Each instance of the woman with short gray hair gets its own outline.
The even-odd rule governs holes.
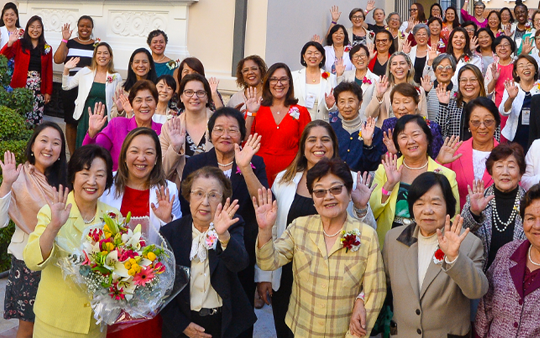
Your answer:
[[[416,45],[411,48],[411,42],[407,40],[403,46],[403,50],[410,58],[414,67],[415,71],[414,81],[417,83],[421,83],[421,79],[427,72],[428,60],[436,58],[437,52],[437,48],[432,49],[428,46],[428,42],[430,39],[431,33],[429,27],[423,23],[419,23],[413,29],[413,34]]]
[[[453,85],[451,81],[456,69],[456,63],[453,57],[448,54],[444,53],[439,55],[433,60],[432,67],[428,67],[429,74],[431,82],[428,86],[423,86],[426,91],[427,105],[427,115],[429,120],[434,121],[437,119],[439,108],[439,100],[437,97],[437,93],[436,89],[440,87],[446,91],[451,91],[451,97],[457,89]]]
[[[488,24],[488,20],[483,17],[483,13],[485,9],[485,4],[481,1],[475,1],[473,5],[474,9],[474,15],[470,15],[468,12],[469,0],[464,0],[463,5],[461,12],[463,22],[468,21],[472,21],[477,24],[478,28],[485,28]]]

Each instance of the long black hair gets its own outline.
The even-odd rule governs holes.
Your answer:
[[[46,121],[36,127],[27,145],[25,152],[25,156],[30,164],[35,165],[35,157],[33,153],[32,148],[39,134],[47,128],[52,128],[58,131],[62,143],[59,158],[52,166],[46,168],[45,173],[44,173],[50,186],[58,188],[60,184],[67,187],[67,161],[65,147],[66,149],[66,144],[63,131],[57,123]]]
[[[154,61],[150,52],[145,48],[137,48],[131,55],[128,65],[127,74],[128,72],[127,78],[123,86],[125,91],[130,91],[133,85],[138,81],[135,73],[132,68],[132,64],[135,56],[140,53],[144,53],[148,56],[150,70],[146,77],[146,79],[156,84],[157,78]]]
[[[4,14],[7,10],[12,9],[15,13],[17,17],[17,19],[15,25],[18,28],[20,28],[19,14],[17,6],[12,2],[7,2],[4,6],[1,13],[0,18],[0,27],[5,26],[3,19]]]
[[[40,16],[34,15],[28,20],[23,37],[21,40],[21,46],[24,53],[27,53],[27,50],[33,49],[31,38],[28,33],[30,25],[37,21],[41,24],[42,28],[42,33],[38,39],[38,43],[37,47],[42,55],[45,53],[45,47],[46,43],[44,35],[45,28],[44,27],[43,22]],[[53,51],[48,51],[51,52]]]

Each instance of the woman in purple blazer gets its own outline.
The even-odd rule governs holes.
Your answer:
[[[483,338],[500,337],[540,337],[540,306],[540,276],[540,185],[536,184],[525,195],[521,201],[520,212],[523,222],[523,228],[526,238],[522,241],[513,241],[505,245],[499,250],[493,263],[487,273],[489,284],[488,292],[481,300],[476,317],[475,326],[475,336]]]
[[[151,81],[146,80],[142,80],[135,83],[130,91],[128,99],[133,111],[134,116],[130,118],[120,117],[113,118],[105,128],[101,130],[107,120],[107,116],[105,116],[105,106],[101,104],[97,104],[93,114],[89,111],[89,128],[82,145],[93,144],[97,144],[105,148],[110,151],[113,161],[113,171],[116,171],[118,167],[118,160],[122,145],[125,138],[130,131],[139,127],[147,127],[153,129],[159,137],[163,125],[152,121],[152,116],[154,115],[158,100],[158,93],[156,87]],[[124,107],[128,106],[126,101]]]
[[[465,117],[464,124],[468,126],[468,130],[472,136],[466,141],[459,142],[459,136],[447,137],[440,151],[436,161],[455,172],[458,185],[459,195],[464,197],[468,195],[467,185],[473,186],[473,180],[483,180],[486,188],[492,185],[493,181],[486,168],[486,160],[491,152],[498,144],[494,136],[496,130],[500,123],[500,116],[496,107],[492,100],[483,97],[479,97],[465,105]],[[466,198],[460,198],[460,210],[466,202]]]

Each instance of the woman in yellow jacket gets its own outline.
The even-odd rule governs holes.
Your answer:
[[[107,331],[101,332],[100,327],[96,325],[88,296],[74,285],[66,283],[61,270],[55,263],[61,251],[57,244],[60,240],[72,249],[79,247],[81,235],[86,228],[100,222],[100,217],[105,213],[113,212],[120,215],[117,210],[97,200],[112,183],[112,160],[108,151],[96,145],[88,145],[77,149],[72,155],[68,168],[68,181],[72,186],[72,193],[60,186],[58,192],[54,191],[52,200],[39,211],[37,224],[28,241],[23,253],[24,261],[30,269],[37,271],[42,270],[42,275],[33,309],[36,316],[34,327],[34,337],[51,338],[104,337]]]
[[[408,191],[414,179],[424,172],[431,171],[439,172],[447,177],[451,185],[453,194],[457,201],[456,212],[459,213],[459,196],[455,172],[437,163],[429,157],[428,150],[432,143],[432,135],[429,127],[423,117],[416,115],[405,115],[398,120],[392,135],[392,139],[397,150],[403,155],[399,157],[387,153],[375,174],[374,182],[377,186],[370,197],[370,204],[377,222],[377,232],[381,246],[383,245],[386,232],[392,228],[403,225],[410,225],[412,221],[407,202]]]

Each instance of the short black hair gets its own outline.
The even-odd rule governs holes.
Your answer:
[[[418,200],[428,191],[433,187],[437,185],[441,188],[446,206],[446,214],[450,215],[451,219],[456,214],[456,199],[453,193],[452,188],[447,177],[442,174],[434,172],[425,172],[421,174],[412,182],[408,192],[407,202],[408,202],[409,213],[411,217],[415,217],[413,209],[414,203]]]
[[[319,43],[315,41],[308,41],[303,47],[301,51],[300,60],[301,65],[305,67],[307,66],[307,65],[304,59],[304,56],[308,48],[312,46],[316,48],[322,55],[322,59],[319,65],[319,69],[320,68],[324,67],[326,61],[326,57],[324,47]]]
[[[524,220],[525,212],[526,208],[530,206],[534,201],[540,199],[540,184],[535,184],[528,190],[522,198],[520,204],[520,215],[522,219],[523,220]]]
[[[180,109],[185,109],[185,105],[180,98],[187,84],[192,81],[198,81],[202,83],[205,90],[207,94],[207,101],[206,107],[208,107],[213,103],[211,89],[209,83],[206,78],[202,75],[198,73],[193,73],[185,76],[182,79],[179,86],[178,98],[178,102],[177,104]]]
[[[349,52],[350,59],[352,60],[352,57],[358,52],[362,49],[365,51],[367,56],[369,56],[370,53],[368,48],[366,45],[362,44],[358,44],[354,46],[353,46]]]
[[[494,40],[492,44],[492,50],[495,54],[496,52],[496,47],[500,44],[501,44],[503,40],[507,40],[509,42],[512,54],[513,53],[515,53],[517,48],[516,44],[513,39],[507,36],[503,35],[501,35]]]
[[[474,26],[475,32],[477,31],[478,27],[478,26],[475,22],[471,21],[466,21],[461,24],[461,27],[465,28],[467,26],[472,26],[470,25]]]
[[[483,27],[485,28],[481,28],[476,31],[475,35],[478,39],[479,34],[483,32],[487,33],[489,36],[491,40],[491,44],[492,46],[495,41],[495,37],[491,29],[487,28]],[[481,51],[481,47],[479,45],[476,50],[479,52]]]
[[[538,65],[535,59],[530,55],[525,55],[521,54],[514,60],[513,67],[512,75],[515,82],[519,83],[521,80],[517,73],[517,65],[518,61],[522,59],[526,59],[529,63],[533,64],[535,71],[534,77],[533,77],[535,81],[538,80],[539,75],[538,72],[539,72]]]
[[[241,112],[234,108],[228,107],[222,107],[215,111],[210,118],[208,122],[208,127],[209,137],[211,140],[212,131],[215,125],[217,118],[224,116],[233,118],[237,120],[239,126],[239,130],[241,135],[241,141],[244,140],[247,132],[243,115]]]
[[[112,158],[108,150],[98,145],[93,144],[91,145],[86,145],[76,149],[72,155],[68,165],[68,184],[71,191],[72,189],[76,173],[91,167],[92,163],[95,158],[100,158],[104,160],[106,164],[107,176],[105,190],[109,189],[113,182],[113,163]]]
[[[328,46],[332,46],[333,44],[333,40],[332,35],[337,31],[340,29],[342,29],[344,34],[344,40],[343,45],[345,46],[350,45],[350,42],[347,30],[346,29],[343,25],[338,24],[336,25],[335,25],[331,28],[329,33],[327,37],[326,43]]]
[[[173,76],[168,74],[165,74],[158,77],[155,84],[157,85],[161,80],[163,80],[167,86],[171,87],[171,88],[175,94],[177,89],[177,85],[176,81]]]
[[[486,97],[479,96],[479,97],[467,103],[464,108],[465,118],[464,123],[461,130],[462,140],[467,140],[471,138],[472,134],[469,130],[469,124],[472,113],[477,107],[482,107],[488,110],[493,116],[495,120],[496,124],[495,128],[499,127],[501,122],[501,118],[497,108],[494,102]]]
[[[493,175],[493,167],[494,163],[498,161],[505,160],[510,156],[514,156],[518,165],[521,176],[525,173],[526,169],[525,154],[523,149],[521,145],[512,141],[511,143],[501,143],[494,148],[491,152],[486,161],[486,169],[490,175]]]
[[[393,141],[397,150],[400,151],[398,142],[398,138],[399,134],[403,132],[405,128],[407,123],[413,122],[418,124],[422,129],[426,136],[428,143],[428,147],[427,151],[430,156],[432,155],[431,151],[433,142],[433,136],[431,130],[422,116],[418,115],[405,115],[398,119],[392,135]]]
[[[350,169],[346,163],[342,160],[338,158],[329,159],[324,156],[320,161],[315,164],[309,171],[308,169],[306,180],[309,193],[313,195],[313,186],[317,180],[318,181],[328,174],[332,174],[338,177],[343,181],[348,193],[352,193],[353,181],[352,175]]]
[[[80,21],[85,20],[89,20],[91,22],[92,26],[93,29],[94,27],[94,22],[91,16],[87,15],[83,15],[78,19],[77,23],[77,27],[78,25],[79,27]]]
[[[161,35],[163,36],[166,44],[168,44],[168,38],[167,34],[164,31],[157,29],[150,32],[147,38],[147,43],[149,47],[153,38],[158,36]]]
[[[359,101],[363,101],[363,94],[361,86],[354,82],[341,82],[341,83],[337,85],[334,89],[334,96],[336,101],[336,103],[338,99],[340,94],[347,91],[351,92],[357,97]]]

